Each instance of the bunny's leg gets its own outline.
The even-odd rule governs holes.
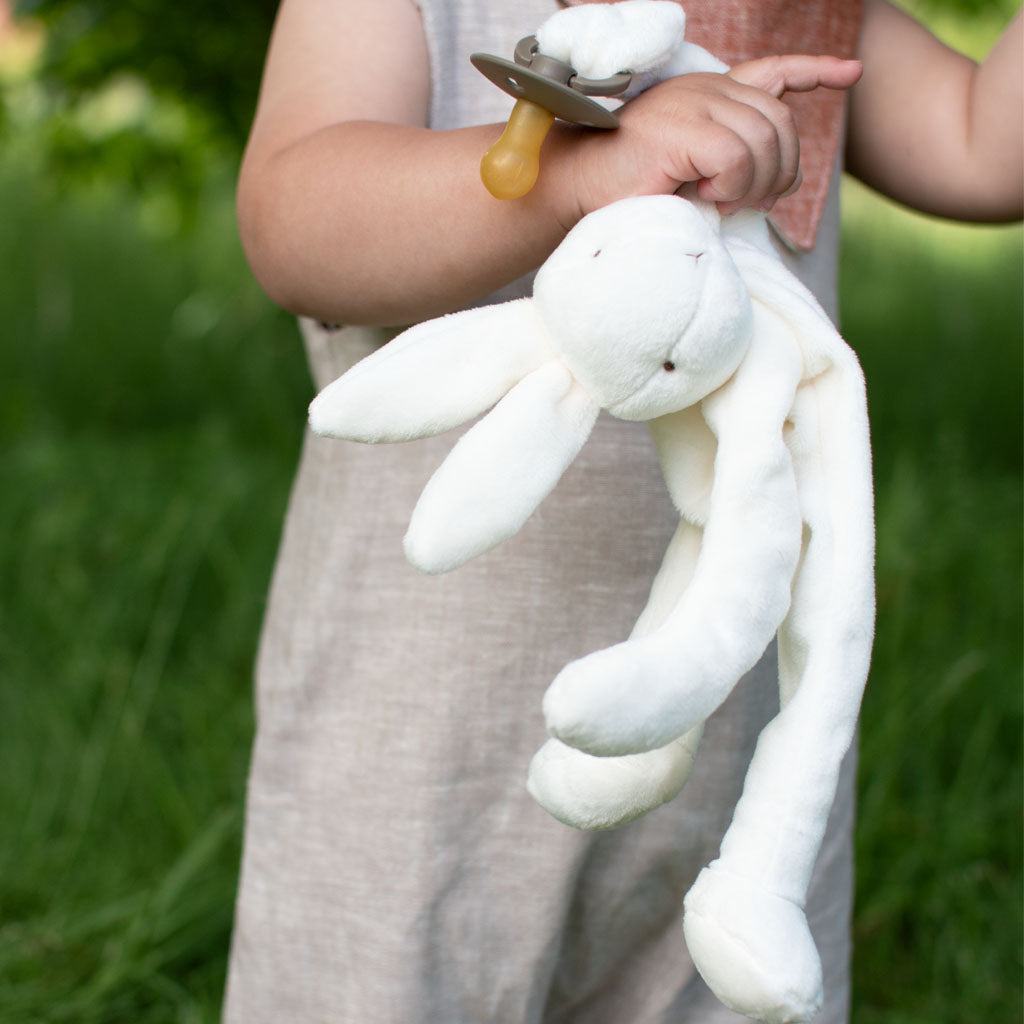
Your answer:
[[[873,525],[870,459],[866,413],[859,367],[849,365],[832,369],[800,392],[794,407],[791,445],[799,477],[801,506],[808,528],[791,611],[779,635],[782,710],[761,734],[735,814],[717,859],[701,873],[686,899],[685,933],[694,962],[717,997],[739,1012],[770,1022],[806,1021],[813,1017],[821,1002],[821,965],[802,910],[835,792],[841,763],[853,739],[873,638]]]
[[[632,821],[674,798],[683,787],[693,766],[703,729],[702,724],[666,746],[638,754],[613,757],[595,757],[550,738],[540,749],[530,764],[527,788],[536,801],[556,819],[575,828],[587,830],[611,829]]]
[[[800,355],[778,319],[761,309],[750,351],[732,380],[703,402],[703,413],[718,442],[704,538],[693,581],[660,629],[587,656],[565,667],[547,693],[543,708],[552,735],[589,753],[606,756],[640,752],[662,746],[705,720],[722,702],[742,675],[758,661],[789,608],[791,582],[800,552],[801,524],[793,464],[781,431],[801,374]]]
[[[655,750],[617,757],[599,757],[582,752],[555,739],[548,740],[531,761],[527,786],[534,799],[558,820],[573,827],[590,830],[614,828],[639,817],[675,797],[683,787],[693,765],[703,728],[700,724],[677,739]],[[683,519],[673,537],[651,591],[650,598],[633,631],[633,637],[647,634],[659,625],[690,582],[700,547],[701,528]]]

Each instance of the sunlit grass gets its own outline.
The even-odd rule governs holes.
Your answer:
[[[1019,7],[1017,0],[977,0],[960,4],[950,3],[945,0],[892,0],[900,7],[927,26],[934,35],[949,46],[979,62],[985,57]]]

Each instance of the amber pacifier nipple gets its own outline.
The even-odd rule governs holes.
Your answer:
[[[487,190],[498,199],[517,199],[531,190],[539,173],[540,149],[556,116],[541,106],[527,99],[518,99],[500,139],[485,154],[481,163],[481,177]]]
[[[573,67],[561,61],[540,54],[535,36],[522,39],[516,46],[514,63],[485,54],[472,54],[471,61],[490,81],[517,100],[505,129],[498,141],[485,153],[481,165],[481,179],[490,193],[500,199],[519,198],[530,191],[538,177],[541,146],[556,117],[585,126],[607,129],[618,127],[616,115],[591,99],[591,95],[613,96],[623,92],[630,83],[631,75],[623,73],[599,80],[590,80],[578,75]]]

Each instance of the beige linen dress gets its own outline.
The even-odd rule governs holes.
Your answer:
[[[678,799],[618,831],[581,833],[552,820],[523,788],[528,761],[545,739],[539,701],[565,662],[628,636],[676,523],[646,427],[605,417],[556,490],[514,539],[447,576],[419,576],[403,559],[401,538],[419,491],[455,441],[453,435],[403,445],[370,447],[307,436],[279,555],[258,660],[256,737],[249,784],[244,854],[225,1010],[227,1024],[669,1024],[717,1024],[742,1019],[720,1007],[688,959],[681,926],[682,898],[701,867],[716,856],[760,728],[778,709],[772,652],[710,720],[692,778]],[[470,67],[467,56],[476,49],[504,55],[557,8],[556,0],[421,0],[432,64],[431,126],[440,128],[505,119],[511,102]],[[853,775],[848,764],[811,893],[808,913],[825,965],[825,1024],[846,1020]],[[322,387],[387,338],[383,331],[349,327],[329,332],[307,322],[303,327],[316,387]],[[837,217],[834,185],[823,213],[816,253],[793,261],[827,304],[833,306]]]

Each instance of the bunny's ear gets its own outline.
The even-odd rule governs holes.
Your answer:
[[[428,573],[448,572],[513,535],[554,487],[588,438],[599,411],[596,401],[575,381],[560,361],[552,360],[517,384],[488,415],[464,435],[427,484],[416,507],[405,540],[406,557],[416,568]]]
[[[422,323],[406,331],[364,359],[322,391],[309,407],[309,423],[316,434],[370,443],[404,441],[439,434],[469,420],[489,408],[516,383],[550,357],[543,328],[534,312],[532,299],[526,298],[502,304],[467,310]]]

